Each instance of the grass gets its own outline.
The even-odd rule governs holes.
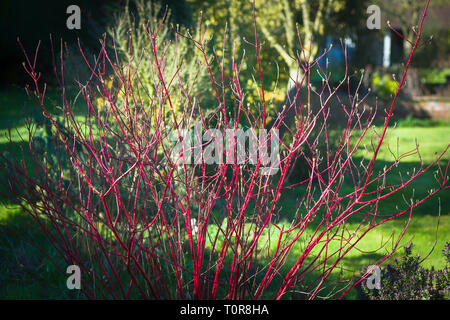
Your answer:
[[[0,298],[19,299],[23,298],[44,299],[79,298],[78,293],[66,289],[65,285],[66,275],[50,262],[50,258],[55,260],[58,266],[64,271],[66,265],[29,216],[23,212],[18,206],[12,205],[4,198],[0,198],[4,202],[0,206]],[[413,254],[419,254],[423,257],[429,255],[423,263],[425,267],[441,268],[446,264],[441,253],[445,243],[450,240],[450,190],[445,190],[414,210],[412,221],[401,243],[406,244],[410,241],[414,242]],[[395,129],[391,127],[380,151],[375,170],[381,170],[392,162],[397,152],[400,154],[415,148],[417,142],[420,148],[420,156],[426,165],[433,161],[437,153],[442,152],[448,144],[450,133],[450,123],[441,121],[406,119],[399,121]],[[0,151],[19,152],[18,149],[27,142],[21,139],[26,137],[26,116],[37,118],[39,113],[33,103],[27,100],[24,91],[19,89],[0,90]],[[384,251],[372,252],[384,243],[388,249],[392,244],[392,238],[398,237],[406,220],[398,219],[383,225],[369,233],[345,259],[342,264],[343,270],[342,276],[347,279],[355,273],[382,258]],[[417,198],[426,195],[434,181],[433,171],[421,176],[403,195],[397,195],[381,205],[379,210],[392,210],[402,205],[404,195],[408,199],[413,189]],[[419,156],[415,155],[402,161],[390,179],[399,180],[397,173],[407,174],[419,165]],[[284,196],[281,204],[285,212],[295,212],[299,190],[292,190]],[[371,153],[361,149],[356,157],[369,157]],[[38,244],[51,258],[46,257],[33,244]],[[50,91],[50,98],[56,100],[57,92]],[[12,145],[6,136],[11,127]],[[349,222],[349,229],[356,228],[357,223]],[[363,143],[370,147],[370,139],[366,138]],[[349,298],[354,298],[356,293],[352,292]],[[396,256],[403,254],[400,249]],[[443,158],[448,159],[448,152]],[[379,131],[381,127],[374,127]]]

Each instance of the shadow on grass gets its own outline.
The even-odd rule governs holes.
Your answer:
[[[378,212],[382,214],[392,214],[408,208],[412,195],[417,200],[424,198],[429,195],[430,190],[436,190],[439,184],[435,177],[436,165],[413,181],[401,190],[380,201]],[[439,207],[438,198],[440,198],[441,215],[446,215],[450,213],[450,189],[444,189],[431,197],[424,202],[413,209],[414,215],[430,215],[435,216],[439,215]],[[305,187],[297,187],[287,190],[282,194],[280,204],[284,210],[283,218],[288,220],[293,218],[298,207],[298,203],[302,200],[305,195],[306,191]],[[407,175],[412,173],[414,169],[420,169],[420,162],[400,162],[388,175],[386,181],[386,185],[395,185],[403,183],[399,174],[401,173],[404,181],[410,177]],[[377,160],[374,169],[373,174],[381,173],[385,167],[391,166],[393,162]],[[344,182],[340,195],[343,196],[354,191],[352,185]],[[369,192],[375,190],[375,186],[369,186],[366,191]],[[447,160],[442,160],[440,165],[445,166]],[[359,163],[362,160],[355,158],[355,163]],[[346,181],[351,181],[351,177],[346,177]],[[288,183],[295,183],[298,181],[291,181]],[[361,219],[356,218],[355,222]]]
[[[66,286],[66,275],[58,270],[51,260],[42,253],[41,249],[48,255],[63,269],[66,265],[65,261],[60,257],[48,238],[42,233],[40,228],[31,217],[22,211],[20,207],[16,206],[2,207],[0,209],[0,298],[5,299],[78,299],[82,297],[79,291],[75,290],[68,290]]]

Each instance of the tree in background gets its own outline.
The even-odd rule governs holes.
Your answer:
[[[304,0],[286,0],[278,1],[271,0],[267,1],[257,1],[257,7],[259,15],[258,24],[265,37],[271,46],[276,49],[290,71],[291,81],[296,81],[298,65],[299,60],[306,62],[312,62],[317,56],[319,52],[321,42],[326,34],[338,36],[344,36],[353,28],[357,28],[360,24],[361,20],[364,16],[363,11],[365,8],[365,1],[325,0],[308,1]]]
[[[254,4],[258,29],[259,56],[261,64],[265,71],[262,80],[265,88],[264,93],[269,120],[285,103],[287,96],[287,89],[291,88],[297,79],[301,79],[301,72],[302,68],[298,68],[299,62],[310,62],[317,57],[325,36],[329,35],[341,37],[352,35],[365,23],[367,1],[351,0],[315,0],[311,1],[291,0],[271,0],[265,1],[259,0],[231,1],[219,0],[188,0],[194,11],[194,16],[202,16],[204,23],[208,25],[208,35],[211,39],[211,47],[216,48],[215,52],[227,70],[231,70],[232,62],[231,57],[234,50],[238,57],[245,56],[245,60],[240,67],[240,75],[247,80],[243,83],[246,92],[245,103],[250,106],[261,99],[261,93],[258,88],[260,84],[254,80],[259,78],[254,52],[255,33],[253,22],[252,10]],[[302,43],[305,50],[301,51]]]
[[[367,1],[345,0],[315,0],[311,1],[301,0],[270,0],[266,1],[255,0],[255,5],[258,27],[262,33],[262,41],[266,41],[270,48],[264,47],[261,53],[261,60],[265,67],[271,63],[280,63],[288,70],[290,75],[296,75],[299,60],[310,62],[317,57],[323,38],[328,34],[339,36],[345,36],[357,29],[364,20]],[[196,0],[189,0],[196,13],[203,11],[204,15],[209,17],[208,22],[216,39],[220,39],[226,28],[229,35],[228,39],[229,43],[239,39],[253,39],[254,33],[250,16],[254,0],[241,1],[233,0],[229,1],[219,0],[200,1]],[[233,48],[229,44],[227,48]]]

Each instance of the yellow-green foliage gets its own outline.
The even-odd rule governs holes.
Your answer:
[[[169,25],[170,11],[168,11],[164,19],[158,14],[165,11],[151,1],[135,0],[136,14],[132,13],[128,5],[114,18],[115,24],[109,28],[108,32],[112,39],[119,54],[119,64],[118,69],[127,74],[131,75],[134,94],[140,94],[136,99],[142,100],[143,107],[152,114],[162,106],[164,118],[169,122],[173,120],[172,106],[179,121],[183,106],[187,104],[186,96],[194,97],[200,94],[200,82],[206,78],[207,74],[205,68],[198,67],[203,58],[188,37],[189,31],[182,27]],[[120,85],[117,75],[112,74],[106,83],[109,89],[112,83],[116,90]],[[99,108],[107,106],[107,101],[99,97],[95,102]],[[123,86],[118,93],[118,103],[125,103]],[[156,32],[159,28],[158,35],[155,39],[155,46],[153,46],[151,34]],[[164,85],[169,93],[170,103],[165,90]],[[156,58],[154,51],[156,47]]]
[[[392,77],[387,74],[382,75],[382,76],[378,73],[377,72],[373,74],[372,79],[372,83],[378,95],[382,98],[387,98],[392,96],[398,89],[398,84]]]

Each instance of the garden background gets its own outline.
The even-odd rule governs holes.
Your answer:
[[[338,83],[345,72],[345,58],[351,73],[360,73],[362,81],[362,94],[368,93],[367,106],[387,105],[398,88],[398,81],[411,48],[401,37],[412,39],[411,27],[417,24],[426,1],[381,1],[339,0],[331,1],[327,10],[321,7],[322,1],[308,1],[311,13],[310,19],[303,16],[305,8],[302,1],[267,0],[254,3],[262,45],[260,60],[263,67],[266,99],[272,101],[268,110],[268,120],[274,119],[286,98],[289,76],[295,68],[289,58],[296,49],[297,25],[303,38],[312,44],[309,49],[311,55],[317,57],[331,44],[335,44],[332,51],[319,64],[330,64],[330,83]],[[40,39],[40,55],[37,61],[42,79],[48,84],[47,98],[56,105],[61,103],[54,74],[49,33],[58,47],[60,37],[69,51],[75,52],[79,43],[89,52],[96,52],[101,37],[115,34],[119,40],[128,26],[122,15],[129,11],[133,15],[140,11],[132,4],[128,8],[125,1],[41,1],[7,0],[0,5],[0,44],[0,153],[21,155],[28,145],[27,122],[32,121],[45,130],[45,118],[36,103],[26,95],[24,87],[33,85],[21,64],[26,60],[16,38],[26,51],[33,53]],[[401,153],[415,148],[417,142],[420,147],[420,157],[425,165],[432,163],[437,155],[447,148],[450,140],[450,27],[449,23],[450,5],[445,1],[431,1],[422,36],[423,42],[414,55],[403,92],[396,103],[394,114],[375,164],[375,170],[381,170],[393,163],[392,150],[399,146]],[[83,298],[80,292],[66,290],[66,274],[60,271],[50,260],[64,268],[65,264],[32,218],[10,199],[7,176],[1,176],[0,235],[0,299],[48,299]],[[209,49],[214,48],[227,67],[233,63],[230,53],[234,50],[240,55],[253,49],[249,43],[253,36],[252,2],[235,0],[163,0],[155,1],[154,18],[159,22],[166,11],[170,14],[166,20],[167,30],[196,30],[200,20],[208,27]],[[450,238],[450,191],[446,188],[414,209],[410,224],[401,242],[401,247],[413,242],[412,253],[427,258],[420,264],[425,268],[443,269],[448,265],[442,252]],[[371,232],[344,258],[340,271],[334,271],[337,278],[351,279],[369,265],[376,263],[386,252],[379,248],[382,242],[388,247],[400,233],[407,219],[402,217],[384,224]],[[407,188],[381,204],[380,210],[393,210],[413,194],[420,198],[428,194],[435,179],[435,170],[430,170],[419,177]],[[258,88],[254,79],[256,60],[250,54],[241,70],[247,80],[242,83],[249,105],[258,99]],[[281,206],[287,212],[295,212],[302,191],[301,187],[290,189],[282,195]],[[81,9],[81,30],[70,30],[65,26],[68,15],[65,8],[76,3]],[[381,29],[369,30],[365,24],[369,15],[365,10],[372,4],[377,4],[381,9]],[[417,154],[399,162],[395,172],[409,173],[421,165]],[[405,255],[400,248],[382,267]],[[360,150],[354,157],[370,159],[371,154]],[[384,116],[381,112],[374,125],[382,129]],[[214,103],[204,97],[205,108],[214,109]],[[447,151],[440,161],[444,167],[450,158]],[[347,298],[359,298],[357,290],[352,290]],[[345,44],[348,56],[344,57],[340,44]],[[76,117],[84,117],[81,106]],[[311,83],[320,83],[321,78],[316,78]],[[186,49],[186,57],[194,54]],[[58,112],[55,106],[51,111]]]

